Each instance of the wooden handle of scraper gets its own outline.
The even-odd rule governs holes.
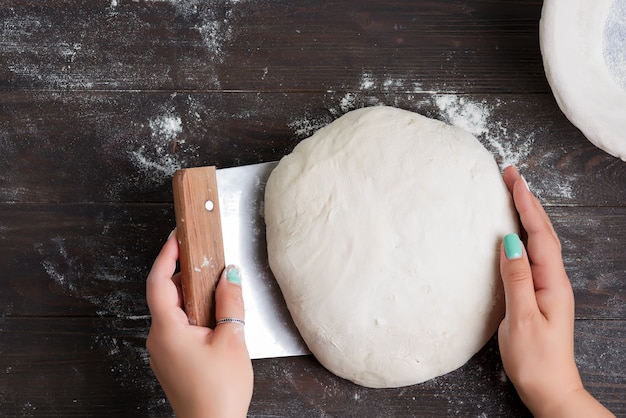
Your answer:
[[[177,170],[173,178],[173,188],[177,233],[179,244],[179,256],[184,306],[190,324],[215,328],[215,288],[225,265],[223,242],[215,166]]]

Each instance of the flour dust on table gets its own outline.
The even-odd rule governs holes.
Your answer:
[[[445,92],[444,88],[425,91],[420,83],[409,81],[405,78],[390,76],[378,76],[366,70],[356,82],[356,91],[348,91],[339,99],[337,104],[329,105],[328,110],[332,116],[338,117],[352,110],[366,106],[390,105],[401,108],[409,106],[413,109],[428,108],[435,105],[438,119],[466,130],[478,138],[481,142],[496,158],[501,168],[511,165],[524,168],[525,159],[532,153],[536,133],[524,124],[525,129],[516,126],[514,130],[510,128],[510,121],[498,120],[494,115],[495,107],[508,105],[507,101],[497,98],[494,105],[482,100],[477,100],[450,92]],[[305,114],[293,119],[289,124],[297,137],[307,137],[333,120],[329,117],[318,117]],[[393,101],[389,102],[375,95],[379,92],[384,95],[393,94]]]
[[[183,139],[177,142],[177,137],[182,131],[182,120],[172,109],[168,111],[151,119],[149,122],[151,133],[151,139],[138,147],[138,149],[131,151],[131,159],[140,170],[146,173],[146,178],[158,183],[171,178],[175,171],[181,168],[181,162],[175,157],[174,148],[185,143]]]

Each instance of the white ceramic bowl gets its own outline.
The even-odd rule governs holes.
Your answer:
[[[540,42],[546,75],[559,106],[570,121],[581,130],[588,140],[608,153],[626,161],[626,62],[626,0],[544,0],[540,28]]]

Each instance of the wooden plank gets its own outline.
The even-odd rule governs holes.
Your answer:
[[[62,205],[56,206],[0,205],[0,272],[0,311],[2,316],[57,316],[134,316],[148,314],[145,298],[145,280],[154,259],[174,225],[173,209],[171,205],[158,206],[144,205],[117,206],[116,205]]]
[[[538,26],[542,2],[538,0],[516,1],[437,1],[356,0],[337,2],[302,1],[240,2],[221,0],[208,3],[167,1],[149,2],[100,0],[96,1],[72,0],[59,7],[52,1],[10,0],[0,4],[3,25],[0,29],[0,47],[3,51],[0,68],[0,90],[173,90],[332,91],[355,90],[373,80],[401,79],[407,91],[484,92],[548,92],[538,45]]]
[[[332,416],[475,416],[519,417],[531,416],[516,396],[514,389],[502,368],[495,338],[463,367],[451,373],[416,386],[381,391],[363,388],[336,377],[323,369],[311,358],[261,360],[255,363],[256,381],[263,381],[265,370],[258,366],[267,363],[271,365],[269,380],[277,383],[267,389],[259,383],[253,399],[252,412],[257,405],[256,401],[263,402],[264,414],[272,415],[272,407],[280,405],[290,412],[284,416],[320,416],[326,414]],[[624,324],[611,321],[577,321],[576,326],[576,357],[586,388],[619,416],[626,413],[626,403],[621,395],[626,385],[626,353],[624,349]],[[275,401],[276,396],[280,396],[280,401]]]
[[[586,318],[590,315],[595,318],[623,318],[626,313],[626,259],[624,253],[626,242],[623,232],[616,231],[626,231],[626,219],[623,208],[582,208],[573,211],[567,208],[549,207],[547,211],[553,222],[562,244],[564,263],[574,290],[576,301],[576,315],[580,318]]]
[[[212,165],[227,167],[276,160],[289,152],[299,142],[347,111],[364,106],[385,104],[399,107],[462,126],[474,133],[501,164],[512,163],[520,166],[534,191],[547,204],[622,206],[626,203],[626,164],[593,146],[565,118],[558,109],[551,95],[473,95],[407,94],[394,91],[378,93],[363,89],[355,92],[310,94],[250,93],[157,93],[153,92],[35,93],[0,93],[0,165],[5,168],[0,180],[0,202],[171,202],[171,177],[177,168]]]
[[[169,415],[170,408],[149,368],[145,340],[150,321],[146,319],[127,321],[113,319],[105,320],[90,318],[0,318],[0,402],[3,416],[160,416]]]
[[[0,402],[4,416],[171,416],[171,411],[157,382],[149,369],[145,340],[149,324],[148,319],[94,318],[3,318],[0,323]],[[462,368],[439,378],[411,387],[382,390],[364,388],[334,376],[324,369],[311,356],[254,361],[255,389],[249,416],[254,417],[278,416],[293,417],[341,416],[354,415],[366,417],[391,416],[530,416],[519,400],[503,371],[494,339]],[[626,385],[626,321],[583,320],[576,323],[576,358],[588,389],[619,416],[626,414],[626,402],[622,396]]]
[[[145,281],[151,265],[162,244],[175,225],[172,204],[120,205],[103,204],[45,205],[5,205],[0,205],[0,315],[16,316],[51,315],[93,315],[123,317],[148,314],[145,302]],[[626,233],[626,208],[549,207],[549,213],[562,240],[565,265],[574,286],[578,318],[609,319],[626,319],[626,260],[623,253]]]

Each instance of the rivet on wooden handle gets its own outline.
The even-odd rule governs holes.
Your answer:
[[[179,249],[179,256],[184,304],[185,311],[192,325],[215,327],[215,287],[225,266],[223,242],[215,167],[201,167],[179,170],[174,174],[173,181],[174,202]]]

